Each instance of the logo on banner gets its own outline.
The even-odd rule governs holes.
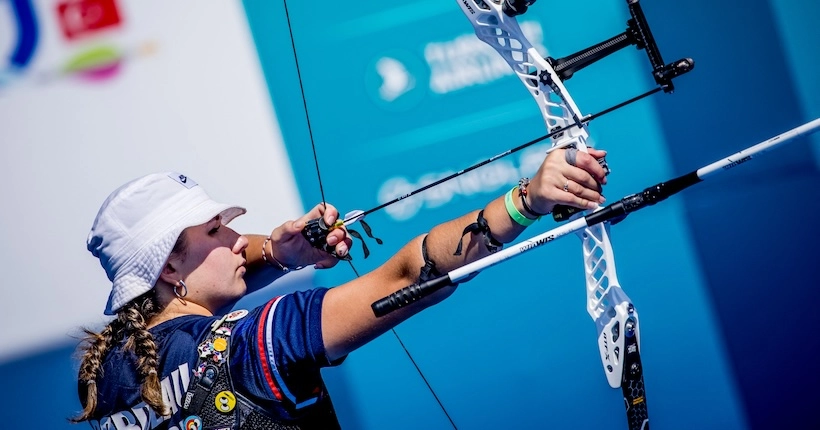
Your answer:
[[[385,208],[386,213],[396,221],[405,221],[413,218],[423,209],[434,209],[445,205],[459,198],[471,198],[488,193],[495,194],[499,190],[518,183],[519,177],[532,175],[537,170],[544,158],[544,153],[548,148],[549,144],[541,144],[525,149],[516,162],[506,159],[498,160],[444,183],[402,200]],[[417,179],[413,180],[401,175],[389,178],[383,182],[377,193],[377,202],[382,204],[448,176],[455,172],[451,170],[434,172],[421,172]]]
[[[382,99],[387,102],[391,102],[400,96],[409,91],[415,86],[415,78],[409,74],[404,65],[398,60],[388,57],[382,57],[376,63],[375,67],[382,80],[382,84],[379,88],[379,94]]]
[[[10,8],[9,12],[15,25],[6,28],[14,27],[17,35],[11,36],[13,41],[12,48],[6,64],[0,64],[0,87],[7,83],[20,74],[28,67],[34,55],[38,43],[39,35],[38,27],[36,17],[33,6],[30,0],[11,0],[6,2],[6,7]],[[0,26],[2,26],[2,20],[0,20]]]
[[[425,48],[424,55],[430,70],[430,81],[429,86],[431,91],[438,94],[445,94],[476,85],[488,84],[514,73],[504,59],[497,54],[494,49],[471,34],[463,34],[450,41],[428,43]],[[522,21],[520,25],[522,32],[533,44],[535,48],[543,57],[547,57],[547,49],[542,45],[543,35],[543,29],[538,21]]]
[[[121,19],[114,0],[70,0],[57,3],[57,11],[58,19],[63,35],[70,40],[95,33],[99,31],[119,26]]]
[[[420,57],[409,51],[395,49],[384,53],[373,61],[366,70],[365,77],[365,87],[371,99],[378,105],[386,110],[403,112],[412,109],[422,100],[425,94],[424,88],[416,84],[424,76],[425,67]]]
[[[468,87],[492,83],[513,73],[503,58],[497,55],[494,49],[471,34],[462,34],[450,40],[439,42],[429,42],[424,46],[423,55],[401,50],[393,50],[378,57],[367,69],[365,86],[372,99],[381,107],[396,111],[406,111],[418,104],[426,93],[425,87],[435,94],[445,94],[457,91]],[[548,50],[542,45],[543,29],[538,21],[523,21],[520,25],[523,32],[542,56],[546,57]],[[427,85],[416,83],[427,81]]]
[[[122,17],[116,0],[62,0],[47,9],[34,7],[31,0],[10,0],[5,2],[0,1],[0,42],[7,38],[12,40],[8,64],[0,64],[0,88],[25,77],[29,84],[40,85],[50,83],[57,79],[68,76],[78,77],[86,81],[97,81],[106,80],[118,74],[125,59],[152,54],[156,48],[154,42],[146,42],[128,49],[123,49],[120,43],[112,42],[110,36],[118,36],[122,30]],[[58,27],[53,31],[62,36],[54,40],[64,42],[55,49],[51,38],[47,50],[39,36],[41,31],[38,16],[46,13],[54,13],[54,21],[46,19],[41,22],[55,22]],[[37,66],[31,66],[36,55],[40,59]],[[5,25],[6,17],[10,17],[13,25]],[[58,55],[63,58],[55,62],[50,58]],[[12,28],[6,38],[2,31]],[[80,48],[73,47],[78,43],[82,43]],[[65,50],[69,52],[68,56],[64,55]],[[0,45],[0,51],[6,50]]]
[[[57,3],[56,8],[57,18],[61,32],[66,40],[70,42],[92,38],[97,35],[102,36],[121,26],[121,17],[114,0],[65,0]],[[63,72],[72,75],[93,81],[105,80],[114,76],[120,69],[124,55],[120,49],[109,43],[103,43],[92,47],[83,49],[70,57],[63,67]]]

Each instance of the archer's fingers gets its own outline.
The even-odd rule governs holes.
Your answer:
[[[343,258],[348,255],[349,252],[352,245],[352,239],[344,234],[347,232],[341,227],[330,232],[327,239],[328,245],[333,246],[336,254],[339,258]],[[339,260],[334,257],[328,257],[319,261],[314,265],[318,269],[328,268],[335,266]]]
[[[573,195],[570,197],[570,201],[566,202],[567,205],[576,207],[582,209],[589,210],[597,208],[598,204],[593,201],[588,200],[577,196]]]
[[[333,205],[329,204],[324,204],[326,205],[321,205],[321,215],[325,221],[326,225],[331,226],[337,221],[339,217],[339,213],[337,209]]]
[[[318,218],[322,217],[327,225],[332,225],[338,219],[339,213],[335,206],[327,203],[319,203],[299,219],[306,222]]]
[[[345,251],[349,249],[352,242],[352,239],[348,236],[347,231],[344,227],[340,227],[332,230],[328,233],[327,240],[328,245],[337,247],[345,243],[346,247]],[[340,250],[336,249],[337,255]]]
[[[605,199],[599,190],[597,183],[596,183],[594,188],[590,188],[583,185],[570,179],[567,179],[566,184],[566,192],[564,195],[565,198],[570,198],[569,203],[577,205],[579,207],[590,208],[589,202],[593,202],[597,204],[603,204]]]
[[[578,168],[583,170],[590,174],[597,182],[604,184],[606,183],[606,173],[603,167],[599,164],[598,159],[604,156],[607,152],[589,148],[590,153],[579,152],[577,153],[575,166]]]
[[[321,217],[324,213],[325,203],[319,203],[309,210],[305,215],[300,218],[301,219],[309,220]]]
[[[575,183],[579,187],[576,194],[580,194],[582,192],[582,188],[587,188],[596,191],[600,193],[602,189],[601,183],[588,172],[579,168],[573,168],[566,171],[564,175],[567,179]]]

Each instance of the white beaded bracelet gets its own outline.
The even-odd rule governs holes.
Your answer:
[[[289,272],[291,268],[289,268],[283,264],[274,257],[271,251],[270,257],[272,261],[267,260],[267,252],[266,250],[268,241],[271,241],[271,237],[269,235],[263,243],[262,248],[262,258],[264,262],[280,270],[285,273]]]

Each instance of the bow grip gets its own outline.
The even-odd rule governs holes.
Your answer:
[[[560,222],[568,220],[569,218],[577,213],[587,210],[571,206],[563,205],[557,205],[553,208],[552,215],[553,213],[553,218],[556,222]],[[606,161],[605,157],[597,160],[599,164],[604,170],[606,175],[610,174],[610,170]]]

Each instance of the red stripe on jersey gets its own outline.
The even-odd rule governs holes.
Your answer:
[[[257,341],[259,355],[266,381],[269,387],[277,400],[282,401],[283,397],[271,373],[270,364],[267,357],[266,348],[267,343],[265,337],[265,328],[267,316],[271,307],[280,297],[276,297],[268,302],[263,311],[264,317],[260,318]]]

